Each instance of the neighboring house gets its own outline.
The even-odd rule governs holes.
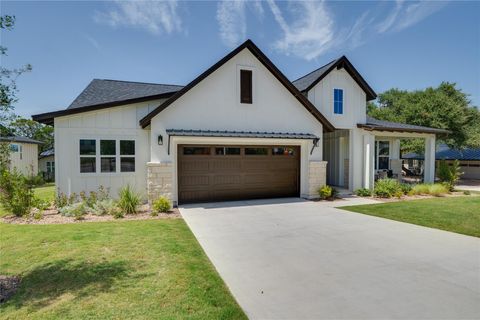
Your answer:
[[[44,151],[40,153],[38,163],[39,168],[39,172],[41,172],[43,177],[45,181],[55,181],[55,168],[54,149],[50,149]]]
[[[445,160],[450,165],[456,160],[458,160],[460,165],[460,171],[463,172],[462,179],[480,179],[480,148],[468,148],[460,150],[452,149],[445,145],[440,145],[435,155],[437,168],[441,160]],[[422,168],[424,159],[423,155],[413,153],[409,153],[402,156],[402,158],[406,164],[412,167],[417,167]]]
[[[42,144],[42,142],[28,138],[24,137],[16,136],[9,136],[5,137],[0,137],[0,142],[4,142],[9,143],[10,147],[10,165],[11,169],[16,168],[20,172],[25,175],[30,176],[34,176],[38,174],[38,145]]]
[[[165,194],[176,203],[290,196],[316,198],[318,188],[327,183],[352,190],[362,187],[372,188],[376,171],[397,167],[400,160],[400,138],[407,137],[425,138],[426,142],[427,166],[425,181],[433,181],[435,136],[444,130],[379,121],[366,117],[366,103],[377,96],[345,56],[341,57],[293,82],[289,81],[252,41],[247,40],[184,87],[180,86],[94,79],[67,109],[33,116],[34,120],[55,126],[56,174],[57,188],[66,193],[94,190],[101,185],[111,188],[113,194],[122,186],[129,184],[152,199]]]

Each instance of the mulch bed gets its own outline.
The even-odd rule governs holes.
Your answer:
[[[20,278],[17,276],[10,276],[0,275],[0,303],[2,303],[9,299],[10,297],[14,295],[20,283]]]
[[[158,213],[158,216],[152,216],[151,211],[148,205],[144,205],[139,207],[139,213],[132,215],[126,215],[122,218],[116,219],[112,216],[106,215],[101,216],[90,214],[85,215],[82,220],[77,220],[73,217],[67,217],[60,215],[56,209],[43,210],[43,215],[41,219],[34,219],[33,214],[25,217],[7,216],[0,219],[1,222],[12,224],[58,224],[79,223],[94,222],[113,221],[136,220],[147,220],[170,219],[177,219],[181,218],[180,212],[177,208],[173,208],[169,213]]]
[[[370,197],[366,197],[383,202],[393,202],[404,201],[413,200],[426,199],[437,198],[448,197],[452,197],[467,196],[462,192],[457,192],[455,191],[451,193],[438,196],[430,195],[420,195],[404,196],[400,198],[395,197],[389,198]],[[470,196],[476,196],[473,192]]]

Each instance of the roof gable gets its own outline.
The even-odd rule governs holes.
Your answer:
[[[307,92],[310,90],[335,68],[340,69],[345,69],[366,94],[367,100],[368,101],[375,99],[377,96],[373,89],[367,83],[350,62],[345,56],[344,56],[332,61],[321,67],[298,79],[292,82],[300,92]]]
[[[150,125],[151,119],[169,106],[223,65],[239,53],[244,49],[248,49],[262,64],[268,71],[272,73],[275,77],[320,123],[321,122],[325,131],[333,131],[334,127],[302,93],[296,88],[264,54],[251,40],[247,40],[216,63],[188,84],[166,101],[160,105],[142,119],[140,121],[140,125],[144,128]]]

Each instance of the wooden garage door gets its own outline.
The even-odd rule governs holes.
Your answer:
[[[178,145],[178,179],[179,203],[235,200],[261,198],[299,196],[300,155],[298,146],[238,146],[216,145],[212,146],[200,145]]]

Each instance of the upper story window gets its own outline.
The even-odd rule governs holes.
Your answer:
[[[252,87],[252,70],[247,70],[241,69],[240,72],[240,102],[243,103],[248,104],[252,104],[253,102]]]
[[[334,113],[337,114],[343,114],[343,89],[334,89]]]

